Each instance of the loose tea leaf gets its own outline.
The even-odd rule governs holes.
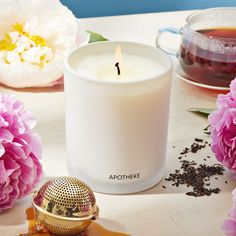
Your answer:
[[[202,149],[207,147],[209,145],[208,141],[203,141],[205,140],[196,137],[190,147],[185,147],[181,152],[178,158],[181,165],[180,168],[176,169],[165,179],[167,182],[171,182],[172,186],[179,187],[180,185],[184,185],[189,188],[193,189],[184,193],[189,196],[199,197],[204,196],[208,196],[219,193],[221,191],[219,187],[214,187],[216,188],[211,187],[211,181],[210,183],[211,178],[219,179],[217,176],[223,176],[225,170],[222,165],[218,164],[209,165],[205,163],[198,164],[195,160],[187,160],[189,154],[198,152]],[[208,160],[205,158],[210,158],[210,156],[205,156],[207,157],[202,159],[206,162]],[[162,185],[165,186],[167,185]]]
[[[97,33],[92,31],[87,31],[88,34],[89,32],[89,43],[97,42],[104,41],[108,41],[108,39]]]

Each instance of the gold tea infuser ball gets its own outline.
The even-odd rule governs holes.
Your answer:
[[[35,210],[36,214],[37,221],[41,222],[51,233],[59,235],[74,235],[79,233],[85,230],[93,220],[97,219],[98,217],[99,210],[96,204],[96,200],[94,195],[92,191],[86,184],[79,180],[75,178],[69,177],[58,177],[60,178],[53,179],[45,183],[38,191],[34,193],[32,201],[33,206]]]

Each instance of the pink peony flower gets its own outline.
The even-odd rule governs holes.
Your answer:
[[[211,148],[215,155],[218,161],[222,163],[225,166],[232,171],[236,173],[236,78],[230,83],[230,92],[225,95],[219,95],[217,99],[217,105],[218,109],[212,113],[209,117],[209,121],[211,128],[211,137],[212,141],[211,144]]]
[[[225,220],[222,227],[224,231],[226,236],[236,236],[236,189],[232,192],[233,196],[233,207],[229,214],[230,219]]]
[[[36,125],[36,121],[30,112],[25,110],[23,103],[15,99],[14,96],[6,94],[0,94],[0,212],[5,209],[11,208],[16,200],[29,194],[39,181],[42,175],[42,168],[39,159],[42,153],[41,146],[41,142],[39,136],[35,133],[33,133],[32,128]]]

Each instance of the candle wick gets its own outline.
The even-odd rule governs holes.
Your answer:
[[[116,64],[115,62],[115,66],[117,69],[117,74],[120,75],[121,74],[119,64],[119,62],[117,62]]]

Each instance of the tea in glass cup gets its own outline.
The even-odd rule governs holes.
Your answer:
[[[183,28],[179,29],[171,27],[167,27],[160,29],[156,42],[157,46],[161,48],[171,55],[172,52],[164,48],[160,43],[160,36],[165,32],[169,32],[182,35],[181,42],[178,52],[176,53],[179,60],[179,68],[177,69],[177,73],[182,78],[190,82],[203,87],[226,90],[229,89],[229,84],[236,76],[236,8],[214,8],[201,11],[198,13],[191,14],[186,20],[186,24]]]

